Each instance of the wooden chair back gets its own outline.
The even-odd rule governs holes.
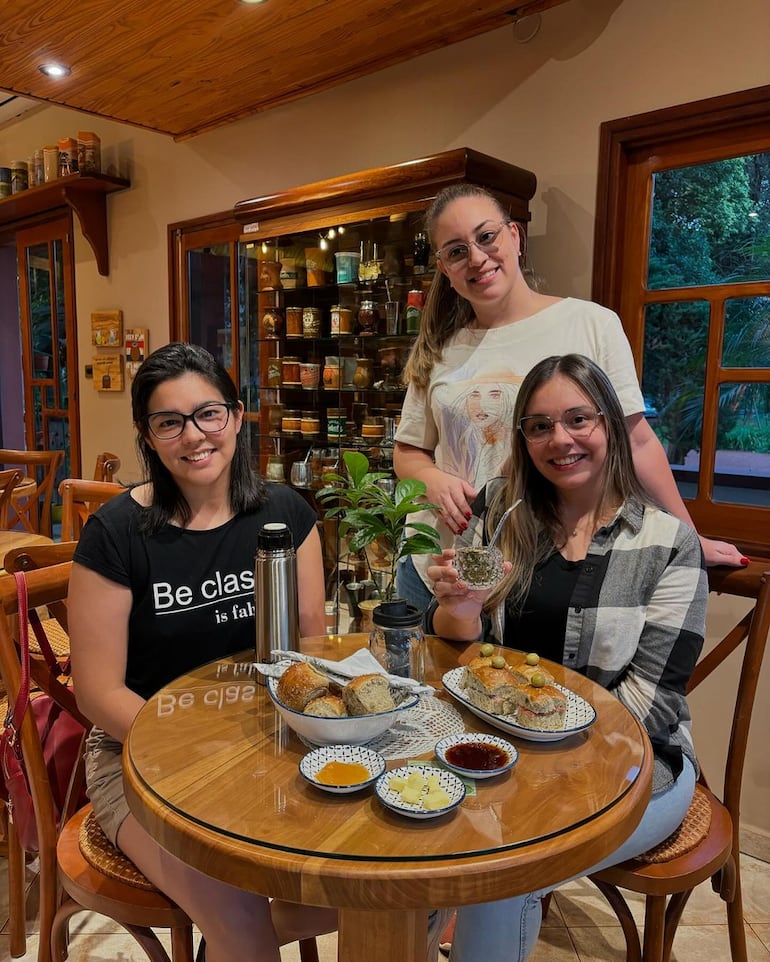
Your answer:
[[[169,962],[169,956],[150,927],[170,928],[173,962],[192,962],[192,925],[182,910],[157,890],[137,885],[137,881],[146,882],[138,871],[105,840],[102,862],[109,865],[109,871],[102,871],[84,857],[79,842],[82,823],[93,814],[90,804],[68,817],[57,827],[51,790],[44,762],[41,742],[34,720],[28,711],[21,727],[21,751],[30,782],[40,845],[39,862],[39,903],[40,925],[37,962],[67,958],[68,922],[75,913],[85,910],[102,914],[116,920],[133,935],[153,962]],[[7,687],[10,701],[14,701],[20,684],[21,666],[12,626],[18,610],[15,580],[11,574],[0,577],[0,676]],[[30,607],[66,605],[72,561],[26,571]],[[25,954],[24,855],[16,838],[12,849],[9,835],[9,881],[11,913],[11,953],[14,957]],[[126,863],[125,876],[120,877],[120,863]],[[15,892],[20,892],[20,905],[16,901]],[[17,866],[11,870],[12,854]]]
[[[0,529],[8,529],[10,526],[10,518],[12,507],[11,498],[16,487],[23,479],[24,475],[22,471],[18,469],[8,469],[6,470],[0,470]]]
[[[70,478],[61,482],[59,489],[63,507],[61,537],[63,541],[77,541],[87,518],[100,505],[125,490],[124,486],[115,482],[97,481]]]
[[[733,654],[742,654],[730,717],[724,720],[730,729],[724,777],[721,786],[710,785],[703,771],[693,804],[681,830],[663,844],[663,852],[656,850],[658,861],[633,860],[608,868],[591,877],[618,916],[626,938],[627,958],[652,962],[668,962],[679,919],[694,887],[710,877],[714,889],[727,904],[728,928],[733,962],[747,962],[740,878],[740,808],[743,773],[753,708],[770,626],[770,562],[753,560],[746,569],[713,568],[708,571],[710,592],[753,599],[753,606],[697,664],[687,690],[692,692]],[[621,888],[646,895],[644,938],[641,942],[634,919]],[[703,828],[699,835],[696,829],[698,818]],[[690,830],[690,844],[682,841]],[[704,818],[704,805],[708,806],[708,818]]]
[[[116,455],[108,452],[104,452],[97,455],[94,477],[94,481],[109,482],[113,482],[121,464],[120,458]]]
[[[37,484],[37,500],[32,502],[32,509],[26,519],[21,518],[28,530],[52,537],[52,523],[51,510],[56,474],[63,460],[64,452],[60,450],[22,450],[0,449],[0,465],[24,467],[30,477],[35,477]]]

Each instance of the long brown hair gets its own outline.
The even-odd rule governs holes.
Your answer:
[[[636,474],[625,416],[612,384],[605,373],[595,362],[580,354],[548,357],[534,366],[526,376],[518,392],[514,413],[513,438],[509,474],[492,499],[486,518],[486,530],[491,533],[506,507],[521,498],[521,503],[501,533],[500,547],[505,558],[512,562],[512,570],[489,596],[484,608],[493,608],[510,595],[510,601],[516,608],[527,597],[535,568],[549,556],[555,546],[562,547],[569,536],[558,514],[558,490],[535,468],[529,453],[528,444],[518,426],[535,392],[558,374],[568,378],[586,395],[601,413],[607,440],[607,452],[601,493],[595,517],[630,498],[649,504],[655,503]]]
[[[403,380],[405,384],[413,383],[416,387],[424,389],[428,383],[433,366],[440,361],[444,345],[455,332],[467,326],[474,319],[474,310],[470,303],[452,288],[447,277],[437,268],[428,292],[421,319],[420,329],[404,369]],[[433,242],[436,223],[447,207],[458,198],[478,197],[490,200],[498,210],[502,221],[511,222],[509,213],[495,195],[482,186],[466,183],[449,185],[438,193],[425,214],[425,227]],[[520,263],[524,260],[525,233],[517,223],[521,248]]]

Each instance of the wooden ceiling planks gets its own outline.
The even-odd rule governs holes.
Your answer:
[[[510,0],[370,0],[268,0],[263,5],[249,6],[233,0],[189,0],[183,7],[163,0],[125,0],[113,5],[100,0],[50,0],[44,6],[19,0],[5,0],[0,48],[0,87],[19,95],[50,102],[168,134],[180,140],[368,74],[419,55],[502,26],[567,0],[527,0],[513,5]],[[38,72],[40,63],[53,60],[71,66],[72,74],[64,80],[53,80]]]

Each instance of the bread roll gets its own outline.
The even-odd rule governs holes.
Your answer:
[[[529,665],[522,661],[521,663],[508,666],[516,678],[518,683],[522,685],[529,685],[534,674],[538,673],[542,674],[546,685],[553,685],[555,680],[553,676],[544,667],[541,662],[536,665]]]
[[[306,662],[295,662],[289,666],[279,680],[277,685],[276,692],[278,699],[289,708],[302,713],[310,701],[329,693],[329,680]]]
[[[521,688],[524,698],[518,708],[516,716],[517,723],[523,727],[535,730],[555,731],[564,729],[566,712],[566,697],[563,692],[551,685],[539,687],[528,685]]]
[[[388,679],[383,674],[373,673],[359,676],[351,680],[342,690],[342,696],[349,713],[353,715],[363,715],[392,710],[396,707],[390,689]]]
[[[467,666],[464,675],[464,685],[466,697],[473,705],[492,714],[503,715],[513,714],[522,699],[520,688],[514,676],[508,668],[495,668],[484,664],[473,667]]]
[[[312,699],[306,706],[303,714],[323,717],[346,717],[348,714],[344,702],[339,696],[328,694]]]

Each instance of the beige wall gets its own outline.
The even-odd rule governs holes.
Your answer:
[[[110,198],[110,277],[99,277],[90,248],[77,232],[77,287],[84,466],[91,465],[99,449],[116,450],[125,462],[124,479],[135,478],[128,395],[98,395],[82,374],[90,353],[87,320],[92,309],[122,308],[126,325],[150,327],[151,348],[166,342],[168,329],[168,274],[165,242],[168,223],[232,207],[237,200],[364,168],[397,162],[465,145],[533,170],[539,181],[532,207],[531,256],[549,291],[589,297],[599,125],[601,121],[769,83],[766,37],[770,34],[770,5],[764,0],[733,0],[728,9],[722,0],[678,0],[652,4],[647,0],[572,0],[544,14],[540,32],[529,44],[517,44],[508,27],[184,143],[52,107],[0,131],[0,157],[24,157],[40,144],[86,127],[101,134],[105,160],[133,182],[131,190]],[[760,740],[769,731],[770,707],[756,714],[745,796],[744,820],[770,839],[770,774]],[[709,723],[698,732],[700,749],[716,756],[724,723],[713,709],[718,689],[710,701]],[[770,692],[770,669],[765,669],[760,695]],[[249,64],[241,65],[243,82],[249,84]]]

